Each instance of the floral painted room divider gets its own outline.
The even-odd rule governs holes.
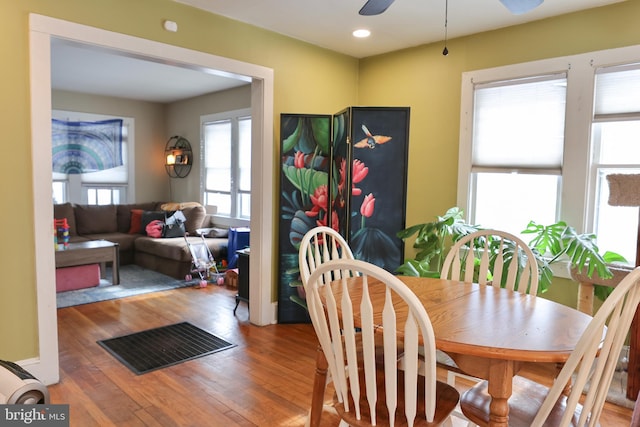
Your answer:
[[[356,258],[370,262],[392,272],[404,262],[404,244],[395,234],[405,228],[407,166],[410,108],[406,107],[349,107],[334,115],[281,114],[281,159],[279,227],[278,323],[297,323],[309,321],[303,287],[300,281],[298,263],[298,248],[301,240],[307,231],[319,225],[331,226],[345,236]]]

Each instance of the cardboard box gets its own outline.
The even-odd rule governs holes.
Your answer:
[[[224,282],[225,286],[236,289],[238,285],[238,269],[229,269],[225,274],[224,278]]]

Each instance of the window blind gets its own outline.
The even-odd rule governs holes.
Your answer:
[[[508,81],[477,86],[474,92],[474,120],[472,158],[472,171],[511,168],[522,171],[540,169],[550,172],[560,173],[562,165],[566,98],[566,76],[562,74],[515,81]]]
[[[636,113],[640,116],[640,64],[637,63],[626,66],[600,68],[596,73],[595,96],[594,114],[596,118],[599,116],[604,115]]]

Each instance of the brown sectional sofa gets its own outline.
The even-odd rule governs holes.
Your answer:
[[[111,205],[82,205],[67,203],[54,205],[54,219],[66,218],[69,225],[70,242],[105,239],[119,244],[120,265],[132,263],[182,280],[191,268],[191,256],[183,237],[169,238],[149,238],[144,231],[144,220],[156,216],[162,216],[163,207],[167,210],[181,209],[186,218],[185,227],[189,235],[187,239],[197,241],[202,238],[197,236],[196,229],[213,227],[211,217],[207,215],[203,206],[196,203],[177,203],[149,202],[133,204]],[[210,250],[216,260],[226,259],[228,239],[222,230],[215,238],[209,237],[205,239]],[[132,220],[132,210],[143,211],[141,228],[137,229],[137,222]]]

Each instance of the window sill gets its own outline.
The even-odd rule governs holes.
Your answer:
[[[634,268],[630,265],[618,264],[612,264],[608,266],[614,275],[614,277],[610,279],[599,279],[598,277],[588,278],[585,271],[581,274],[572,274],[572,270],[569,261],[563,260],[555,263],[550,266],[554,277],[562,278],[580,282],[585,282],[597,284],[607,285],[611,286],[616,284]]]

